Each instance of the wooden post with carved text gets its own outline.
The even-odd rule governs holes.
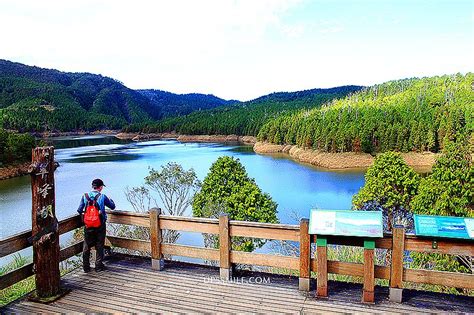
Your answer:
[[[32,236],[30,240],[33,246],[33,259],[35,272],[36,288],[36,299],[47,302],[56,297],[60,294],[60,272],[59,268],[60,256],[58,224],[55,214],[55,197],[54,174],[55,167],[54,158],[54,147],[36,147],[32,153],[32,163],[30,167],[32,195]]]

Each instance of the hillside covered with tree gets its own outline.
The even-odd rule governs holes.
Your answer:
[[[62,131],[83,129],[90,130],[113,128],[120,128],[127,124],[147,121],[151,119],[160,117],[160,111],[150,100],[139,93],[126,87],[121,83],[113,79],[99,75],[87,73],[68,73],[55,70],[29,66],[0,59],[0,122],[4,128],[22,131],[35,131],[58,130]]]
[[[474,72],[464,75],[460,74],[392,81],[367,88],[341,99],[335,99],[321,107],[309,110],[305,109],[276,117],[265,124],[260,130],[258,136],[259,140],[279,144],[290,144],[320,150],[326,152],[365,152],[369,153],[382,152],[390,150],[406,152],[411,151],[426,151],[437,152],[441,150],[447,140],[455,141],[459,136],[467,136],[473,144],[474,114]]]
[[[125,131],[135,132],[137,131],[148,132],[166,132],[175,131],[182,134],[226,134],[249,135],[257,135],[261,127],[268,121],[278,117],[283,114],[289,114],[301,109],[308,109],[321,106],[323,104],[334,99],[344,97],[363,88],[359,86],[343,86],[339,87],[326,89],[316,89],[294,92],[283,92],[273,93],[256,99],[251,101],[224,106],[209,110],[197,111],[185,116],[167,118],[154,123],[136,124],[125,128]]]
[[[225,100],[210,94],[188,93],[190,94],[177,94],[165,91],[152,89],[145,89],[143,90],[136,90],[140,93],[151,100],[153,104],[159,107],[161,112],[164,117],[185,115],[195,111],[205,110],[232,104],[239,103],[237,100]]]
[[[0,127],[21,131],[59,131],[119,129],[130,124],[150,122],[165,117],[188,114],[193,111],[213,108],[238,102],[239,101],[227,101],[211,95],[199,94],[185,94],[181,95],[158,90],[140,90],[136,91],[128,88],[118,81],[104,76],[88,73],[70,73],[30,66],[5,60],[0,60]]]

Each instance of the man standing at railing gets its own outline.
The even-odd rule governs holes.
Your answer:
[[[90,248],[95,246],[96,250],[96,257],[95,270],[98,272],[106,269],[103,263],[105,238],[106,234],[106,224],[107,216],[105,210],[105,206],[113,210],[115,209],[115,203],[104,194],[101,193],[105,185],[101,179],[94,179],[92,182],[92,191],[83,195],[81,199],[78,211],[85,225],[84,230],[83,257],[83,268],[84,272],[88,272],[91,270],[90,265]]]

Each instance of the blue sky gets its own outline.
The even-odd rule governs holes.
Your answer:
[[[234,1],[230,0],[170,1],[49,1],[21,1],[0,0],[0,28],[2,32],[0,58],[66,71],[99,73],[118,79],[131,88],[155,88],[180,93],[196,92],[211,93],[224,98],[246,100],[275,91],[288,91],[353,84],[368,85],[401,78],[474,71],[474,1],[401,1],[368,0],[364,1],[322,1],[274,0]]]

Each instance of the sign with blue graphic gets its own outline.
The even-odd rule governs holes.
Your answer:
[[[312,209],[310,215],[309,234],[330,235],[352,236],[363,237],[383,237],[383,228],[382,211],[365,211],[343,210],[328,210]]]
[[[441,216],[418,215],[414,215],[415,230],[416,236],[428,236],[446,238],[474,239],[474,218],[453,217]]]

